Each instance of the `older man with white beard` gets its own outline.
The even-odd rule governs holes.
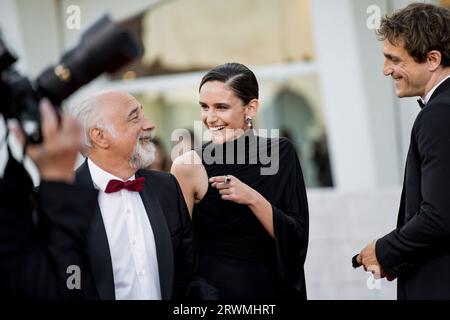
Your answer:
[[[216,290],[196,275],[196,253],[194,247],[191,223],[183,196],[176,180],[172,175],[155,171],[141,170],[150,165],[154,158],[154,148],[151,142],[151,131],[156,127],[144,116],[141,104],[132,96],[125,92],[115,91],[105,91],[92,96],[70,110],[82,125],[84,141],[81,152],[87,159],[78,169],[76,175],[77,183],[92,186],[99,190],[98,207],[90,226],[87,249],[92,268],[93,280],[88,299],[141,299],[162,300],[183,298],[204,299],[216,299]]]

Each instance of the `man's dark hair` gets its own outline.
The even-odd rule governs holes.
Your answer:
[[[230,87],[239,98],[243,101],[244,105],[248,104],[252,100],[258,98],[258,83],[254,74],[249,68],[239,63],[226,63],[215,67],[208,72],[202,79],[199,87],[199,91],[206,82],[213,81],[219,81],[224,83]]]
[[[395,45],[403,45],[405,49],[408,53],[416,62],[421,63],[425,62],[427,53],[433,50],[438,50],[441,54],[441,65],[446,67],[450,65],[450,10],[443,7],[422,3],[413,3],[402,9],[384,17],[381,21],[380,29],[377,31],[378,39],[382,41],[386,40]]]

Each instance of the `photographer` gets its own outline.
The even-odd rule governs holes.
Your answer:
[[[73,185],[74,178],[73,170],[81,141],[80,127],[76,121],[63,114],[59,123],[53,108],[48,101],[40,104],[43,140],[41,144],[30,145],[26,148],[27,154],[36,165],[41,175],[41,183],[38,191],[33,190],[32,181],[22,165],[12,157],[8,147],[9,159],[0,183],[0,298],[17,299],[81,299],[87,294],[90,273],[84,251],[87,229],[97,201],[97,191]],[[22,142],[26,139],[20,129],[14,129],[15,133]]]

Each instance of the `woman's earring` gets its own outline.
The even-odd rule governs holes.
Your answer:
[[[252,128],[253,124],[252,121],[252,117],[250,116],[246,116],[245,119],[246,122],[248,127],[251,128]]]

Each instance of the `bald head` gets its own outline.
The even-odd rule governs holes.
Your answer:
[[[118,108],[124,105],[129,103],[131,101],[136,101],[135,97],[124,91],[120,91],[109,90],[103,91],[97,93],[92,96],[97,102],[100,106],[107,107],[104,111],[108,111],[111,113],[116,113]]]

